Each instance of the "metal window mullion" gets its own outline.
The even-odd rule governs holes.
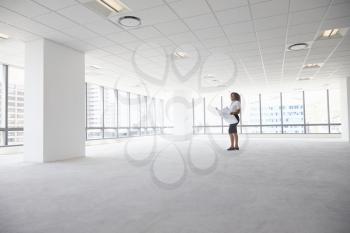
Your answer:
[[[104,97],[104,89],[106,89],[102,86],[101,88],[100,86],[102,93],[101,91],[102,95],[102,137],[104,140],[105,136],[104,130],[105,120],[105,112],[104,114],[105,110]]]
[[[243,116],[241,109],[240,110],[240,123],[239,121],[240,129],[240,130],[241,135],[243,131],[242,122],[242,114]],[[241,107],[242,109],[242,106]]]
[[[221,129],[222,135],[224,132],[223,117],[223,116],[221,113]],[[223,107],[223,98],[221,95],[221,102],[220,109],[222,113]]]
[[[8,144],[8,65],[4,65],[4,69],[5,73],[4,72],[5,78],[4,80],[5,84],[5,132],[4,145],[7,146]]]
[[[327,101],[327,112],[328,128],[328,132],[330,135],[331,131],[330,118],[330,111],[329,96],[329,89],[326,90],[327,96],[326,95]]]
[[[195,108],[194,102],[194,98],[192,98],[192,113],[193,127],[193,134],[195,134],[195,111],[194,106]]]
[[[131,113],[131,105],[130,92],[128,92],[128,136],[130,136],[131,126],[131,115],[130,117]]]
[[[304,134],[308,133],[306,132],[306,128],[307,130],[306,126],[307,128],[306,123],[306,119],[305,104],[305,92],[303,89],[302,93],[303,103],[303,114],[304,128]]]
[[[284,129],[283,124],[284,123],[283,120],[283,105],[282,92],[280,92],[280,115],[281,127],[281,131],[282,135],[284,133]]]
[[[85,111],[85,118],[86,116],[85,123],[85,129],[86,129],[85,136],[86,138],[84,139],[88,140],[88,129],[87,131],[88,125],[88,93],[87,95],[88,91],[88,85],[89,84],[85,83],[85,106],[86,104]]]
[[[119,137],[119,93],[118,89],[115,89],[116,105],[116,110],[117,114],[116,112],[117,117],[116,115],[117,119],[116,121],[117,125],[116,123],[117,129],[117,133],[116,135],[118,139]]]
[[[142,96],[138,95],[138,99],[139,107],[138,105],[139,113],[139,134],[141,137],[142,133],[142,129],[141,131],[142,123],[142,111],[141,107],[142,107],[141,101],[141,97]]]
[[[203,116],[203,120],[204,130],[203,131],[205,135],[207,132],[207,125],[206,121],[207,121],[205,113],[205,97],[203,97],[203,111],[204,115]]]
[[[260,134],[262,134],[262,118],[261,103],[261,93],[259,93],[259,120],[260,130]]]

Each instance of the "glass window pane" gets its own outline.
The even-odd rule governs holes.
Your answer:
[[[329,90],[329,98],[330,116],[330,122],[333,123],[341,123],[341,106],[340,90],[335,88]]]
[[[163,100],[157,99],[156,100],[156,116],[157,122],[156,120],[157,127],[163,127],[164,125],[164,116],[163,112],[164,112]]]
[[[117,130],[115,129],[104,129],[104,138],[108,139],[112,138],[116,138],[117,136]]]
[[[102,96],[102,89],[100,86],[92,84],[88,84],[87,87],[87,127],[102,127],[103,125],[103,121]]]
[[[312,124],[323,123],[327,123],[328,121],[327,105],[326,90],[317,90],[313,91],[305,91],[305,112],[306,122],[307,124],[312,123]],[[315,126],[312,131],[317,131]]]
[[[222,120],[216,109],[217,108],[221,109],[221,96],[206,96],[205,100],[206,108],[205,107],[206,113],[206,126],[219,126],[220,131],[221,133]]]
[[[104,91],[104,126],[107,127],[117,127],[117,100],[116,91],[113,89],[105,88]]]
[[[8,127],[16,128],[23,127],[24,121],[24,70],[20,68],[9,66],[8,69]],[[13,134],[15,138],[17,134]]]
[[[303,93],[300,91],[297,91],[293,92],[287,92],[283,93],[282,99],[283,121],[284,124],[304,124],[303,102]],[[284,133],[304,133],[304,127],[302,126],[285,126],[283,127]]]
[[[266,93],[261,95],[261,106],[262,124],[265,125],[272,125],[281,124],[281,114],[280,97],[280,93]],[[265,129],[268,131],[273,131],[277,127],[273,127],[269,129],[271,130],[267,130],[268,128]]]
[[[146,127],[147,125],[147,97],[145,96],[140,96],[141,100],[141,107],[140,105],[141,111],[141,127]]]
[[[8,145],[19,145],[23,144],[23,131],[9,131],[8,134]]]
[[[260,118],[259,95],[255,94],[250,94],[248,95],[243,95],[241,96],[242,104],[242,112],[241,116],[242,124],[245,125],[259,125],[260,123]],[[244,127],[242,132],[248,132],[253,131],[253,132],[257,131],[254,128],[250,127]],[[260,132],[260,128],[258,126],[258,132]],[[247,96],[247,98],[244,97]]]
[[[121,91],[118,91],[118,119],[119,127],[129,127],[129,93]],[[122,134],[124,134],[123,132]]]
[[[6,105],[5,100],[5,67],[4,65],[0,63],[0,127],[4,128],[5,126],[5,109]],[[0,139],[1,141],[3,138],[1,134]]]
[[[140,111],[140,99],[139,95],[135,94],[130,94],[130,123],[131,127],[137,128],[140,127],[140,116],[141,118]]]
[[[103,135],[102,129],[88,129],[87,132],[87,138],[88,140],[95,139],[102,139]]]
[[[194,126],[204,126],[204,98],[195,98],[193,99],[194,109]]]
[[[147,104],[147,111],[147,126],[150,127],[155,127],[156,118],[155,103],[155,99],[153,98],[147,98],[148,103]],[[148,132],[152,132],[154,131],[150,131]],[[151,133],[149,134],[154,134],[152,133]]]
[[[5,132],[4,131],[0,131],[0,146],[4,146],[5,142]]]

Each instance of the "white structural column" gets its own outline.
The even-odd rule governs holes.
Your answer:
[[[186,90],[179,90],[175,91],[173,96],[170,102],[171,106],[173,122],[173,135],[180,139],[187,140],[185,139],[189,138],[192,133],[193,129],[192,128],[192,103],[191,92],[190,92]]]
[[[348,77],[341,80],[341,105],[342,115],[341,113],[342,119],[341,118],[342,128],[342,138],[345,140],[350,142],[350,77]]]
[[[24,157],[25,161],[46,162],[81,157],[85,156],[85,68],[84,54],[72,49],[48,40],[42,39],[26,43],[25,70],[25,97],[24,142]]]

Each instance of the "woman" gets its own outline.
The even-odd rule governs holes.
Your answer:
[[[230,114],[234,116],[236,118],[237,122],[229,125],[229,133],[230,137],[231,145],[227,150],[239,150],[238,141],[237,126],[239,122],[239,116],[241,108],[241,103],[240,101],[241,99],[239,94],[235,92],[232,92],[231,95],[231,104],[229,108],[230,110]]]

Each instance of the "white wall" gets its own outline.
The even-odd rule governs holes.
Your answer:
[[[66,159],[85,156],[85,73],[84,54],[70,48],[58,44],[48,40],[40,40],[27,43],[26,48],[25,87],[25,131],[24,152],[25,160],[44,162]]]

